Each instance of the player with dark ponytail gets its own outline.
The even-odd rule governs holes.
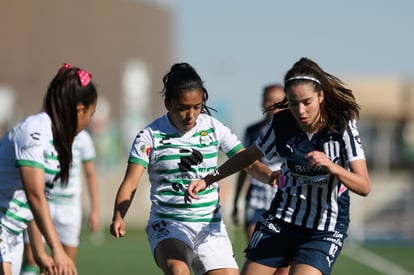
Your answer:
[[[0,256],[2,274],[19,274],[23,250],[22,233],[27,227],[35,258],[42,272],[49,274],[77,274],[75,264],[66,254],[58,237],[51,217],[45,193],[45,186],[52,188],[56,180],[67,182],[69,177],[69,171],[72,160],[72,145],[75,135],[86,127],[95,111],[97,103],[97,92],[89,72],[65,63],[52,80],[45,96],[43,105],[44,111],[30,116],[21,121],[4,135],[0,142],[0,237],[2,246]],[[41,234],[51,249],[52,258],[45,252]]]

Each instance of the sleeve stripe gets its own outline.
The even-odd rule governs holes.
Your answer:
[[[41,163],[29,160],[16,160],[16,166],[20,167],[22,166],[26,166],[39,168],[43,170],[44,170],[44,167],[42,163],[41,165]]]
[[[148,167],[148,163],[140,159],[134,157],[130,157],[128,160],[128,164],[129,163],[137,164],[142,166],[146,169]]]

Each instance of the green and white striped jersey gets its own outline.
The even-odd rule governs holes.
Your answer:
[[[19,170],[19,166],[29,166],[41,169],[45,172],[45,184],[52,184],[54,178],[59,171],[59,162],[57,158],[57,154],[53,144],[53,137],[50,117],[44,112],[30,116],[20,122],[14,127],[4,134],[0,142],[0,225],[9,232],[17,235],[25,229],[27,225],[33,218],[24,190]]]
[[[92,161],[96,158],[95,150],[92,138],[86,130],[82,130],[75,138],[72,147],[72,154],[73,154],[71,167],[69,179],[67,185],[62,185],[60,181],[56,182],[52,188],[47,188],[47,196],[49,203],[57,204],[72,205],[76,205],[80,204],[82,185],[82,179],[83,163],[87,162]]]
[[[201,178],[218,167],[219,150],[231,157],[244,147],[237,137],[230,129],[214,118],[205,114],[200,114],[194,128],[186,133],[180,133],[170,122],[166,114],[150,124],[137,134],[131,149],[128,162],[144,166],[148,171],[151,188],[150,198],[152,203],[150,215],[154,217],[168,218],[181,221],[204,222],[221,220],[219,197],[219,187],[217,182],[198,194],[200,199],[188,204],[184,203],[184,192],[190,182],[195,179]]]

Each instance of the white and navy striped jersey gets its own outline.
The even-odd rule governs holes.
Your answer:
[[[59,180],[54,184],[53,188],[47,188],[46,192],[49,203],[57,204],[72,205],[76,205],[80,204],[80,198],[82,187],[82,178],[83,164],[86,162],[92,161],[96,158],[96,154],[92,138],[89,133],[85,129],[75,136],[72,147],[72,160],[68,182],[64,186]]]
[[[185,134],[180,133],[170,122],[167,114],[156,120],[139,132],[133,143],[128,162],[141,165],[148,169],[149,178],[151,185],[151,216],[166,218],[182,221],[202,222],[221,221],[219,199],[219,188],[217,183],[198,194],[200,200],[195,200],[190,204],[184,204],[184,192],[191,180],[202,178],[218,166],[218,154],[220,150],[230,157],[244,147],[230,129],[214,118],[205,114],[200,114],[194,128]]]
[[[0,142],[0,226],[13,234],[19,235],[27,226],[27,225],[33,218],[23,187],[19,169],[20,166],[29,166],[41,169],[45,172],[45,178],[46,184],[53,184],[54,178],[60,170],[56,151],[53,144],[53,137],[50,117],[44,111],[37,114],[30,116],[5,133]]]
[[[270,208],[270,213],[277,218],[286,222],[312,229],[333,231],[339,226],[347,228],[349,221],[349,196],[348,189],[334,176],[328,173],[321,167],[309,167],[305,158],[306,153],[316,150],[324,152],[335,163],[347,169],[349,162],[365,158],[355,121],[347,121],[348,129],[338,132],[324,130],[313,135],[301,131],[289,110],[285,110],[274,115],[271,122],[267,125],[261,136],[256,140],[256,145],[266,157],[270,158],[277,154],[285,159],[281,169],[278,190]]]

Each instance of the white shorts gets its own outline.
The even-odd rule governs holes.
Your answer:
[[[80,242],[80,234],[82,218],[81,212],[81,208],[79,204],[75,205],[65,205],[49,203],[49,207],[54,224],[59,238],[63,245],[68,246],[74,247],[78,247]],[[24,242],[27,243],[29,242],[28,238],[28,234],[24,234]]]
[[[0,226],[0,263],[6,262],[10,262],[12,269],[12,275],[16,275],[20,274],[24,245],[23,244],[23,234],[15,235],[8,232]]]
[[[233,253],[232,245],[227,233],[226,228],[223,222],[206,223],[196,222],[183,222],[166,219],[153,219],[149,221],[146,230],[151,250],[154,256],[155,249],[159,243],[163,240],[172,238],[177,239],[183,242],[193,250],[194,254],[194,258],[192,264],[192,268],[195,274],[203,274],[211,270],[223,268],[232,268],[239,269]]]
[[[64,205],[49,203],[52,218],[59,238],[62,243],[67,246],[78,247],[79,245],[82,218],[80,202],[74,205]]]

